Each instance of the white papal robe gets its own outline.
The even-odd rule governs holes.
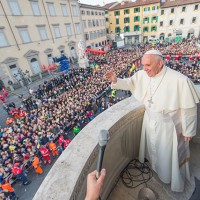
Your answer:
[[[193,84],[187,77],[178,72],[164,66],[160,73],[151,78],[142,70],[139,71],[130,78],[124,79],[117,79],[117,84],[111,84],[112,89],[130,90],[135,98],[140,102],[143,103],[146,109],[144,116],[141,136],[139,156],[140,162],[144,162],[145,156],[149,161],[153,169],[164,183],[171,183],[171,191],[182,192],[184,189],[184,184],[186,179],[190,180],[189,165],[189,142],[184,142],[184,136],[193,136],[196,134],[197,120],[197,108],[196,104],[199,103],[200,96]],[[152,97],[153,104],[150,105],[148,101]]]

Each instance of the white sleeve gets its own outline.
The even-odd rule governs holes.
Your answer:
[[[134,89],[133,77],[129,78],[127,78],[123,79],[117,78],[117,82],[115,83],[111,83],[111,88],[113,89],[128,90],[133,91]]]
[[[195,107],[187,109],[183,109],[181,110],[182,126],[182,132],[183,136],[190,137],[190,136],[194,136],[196,135],[197,121],[197,106],[195,106]]]

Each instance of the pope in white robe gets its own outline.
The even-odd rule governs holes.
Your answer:
[[[139,160],[143,163],[145,158],[147,158],[151,164],[152,168],[158,175],[161,180],[165,183],[171,183],[171,190],[177,192],[183,192],[186,179],[190,180],[189,165],[189,160],[190,156],[189,151],[189,140],[196,134],[197,120],[197,103],[199,103],[200,96],[193,84],[187,77],[178,72],[164,66],[163,65],[162,54],[156,50],[150,50],[144,54],[142,61],[143,69],[134,74],[132,77],[124,79],[116,78],[116,75],[112,72],[108,72],[106,76],[108,80],[112,81],[111,87],[114,89],[130,90],[135,98],[145,106],[145,112],[143,122],[140,145]]]

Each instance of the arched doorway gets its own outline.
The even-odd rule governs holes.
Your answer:
[[[77,56],[76,51],[74,47],[71,47],[71,55],[73,59],[77,59]]]
[[[160,40],[164,40],[165,36],[165,34],[163,33],[161,33],[159,38]]]
[[[194,29],[192,28],[190,29],[189,29],[187,37],[190,38],[193,36],[194,36]]]
[[[30,61],[33,73],[33,74],[37,74],[41,72],[41,68],[40,68],[38,60],[36,58],[32,58]]]

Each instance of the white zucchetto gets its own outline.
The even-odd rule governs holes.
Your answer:
[[[158,50],[150,50],[145,53],[143,54],[146,55],[150,54],[154,55],[158,55],[162,57],[162,53]]]

